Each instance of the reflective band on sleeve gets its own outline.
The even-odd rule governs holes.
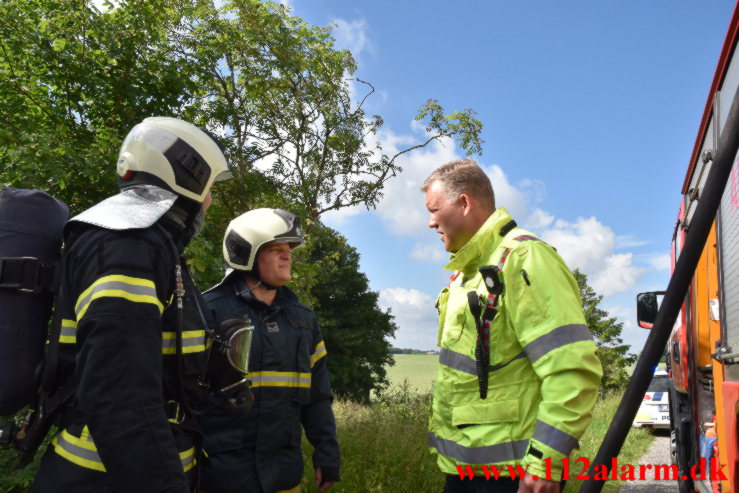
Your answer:
[[[82,467],[106,473],[106,469],[98,453],[91,436],[87,431],[85,426],[79,438],[71,434],[66,429],[59,432],[52,440],[52,444],[56,453],[68,460]],[[185,473],[196,465],[195,452],[194,448],[178,453]]]
[[[475,360],[469,356],[441,347],[439,355],[439,363],[459,371],[475,376],[477,376],[477,369]],[[489,366],[489,372],[494,372],[506,366],[512,362],[526,356],[524,351],[506,363]]]
[[[327,355],[327,352],[325,346],[324,341],[322,341],[317,344],[313,354],[311,354],[311,368],[315,365],[318,360]]]
[[[163,305],[157,296],[155,285],[152,281],[145,279],[132,277],[121,275],[109,275],[101,278],[96,281],[82,293],[79,297],[75,307],[76,318],[78,322],[82,319],[90,304],[93,300],[104,297],[113,297],[122,298],[132,302],[154,304],[158,308],[160,315],[163,311]]]
[[[62,319],[61,325],[61,329],[59,341],[61,343],[76,343],[76,339],[77,325],[76,321],[67,319]]]
[[[574,448],[578,446],[578,440],[574,437],[540,420],[537,420],[535,432],[532,438],[561,453],[566,456],[568,456]]]
[[[281,490],[276,493],[301,493],[301,486],[299,483],[298,485],[290,489],[285,490]]]
[[[477,375],[476,363],[475,360],[466,355],[444,348],[440,348],[439,363],[462,372],[473,375]]]
[[[183,331],[182,336],[182,350],[183,354],[205,351],[205,330],[195,330],[193,331]],[[162,354],[176,354],[176,332],[166,331],[162,333]]]
[[[478,447],[466,447],[456,442],[438,437],[432,432],[428,432],[428,442],[429,446],[436,448],[439,453],[457,460],[463,463],[472,464],[490,464],[520,460],[524,457],[529,444],[529,440],[523,440],[499,443],[494,445]]]
[[[524,350],[532,364],[549,352],[565,345],[577,342],[592,340],[592,336],[587,326],[580,324],[573,324],[561,326],[536,339],[525,346]]]
[[[55,452],[66,459],[80,466],[102,472],[107,472],[103,464],[93,442],[76,437],[72,435],[65,430],[63,430],[55,436],[52,442]]]
[[[183,471],[186,472],[193,468],[196,464],[195,453],[195,446],[190,449],[179,453],[179,456],[183,466]]]
[[[310,388],[311,384],[311,373],[284,372],[274,371],[261,371],[247,374],[247,378],[252,381],[252,387],[287,387]]]

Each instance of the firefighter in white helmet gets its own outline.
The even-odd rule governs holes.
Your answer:
[[[43,458],[33,489],[37,492],[193,492],[200,446],[198,425],[190,411],[201,399],[198,380],[205,369],[208,311],[179,254],[202,226],[203,216],[211,200],[210,189],[214,181],[230,176],[222,147],[211,134],[187,122],[175,118],[152,117],[133,127],[121,147],[117,168],[121,191],[78,215],[66,225],[60,292],[56,308],[60,326],[57,378],[59,388],[72,390],[61,420],[61,426]]]
[[[304,244],[299,218],[293,213],[278,209],[255,209],[244,214],[230,222],[225,234],[223,248],[225,258],[232,270],[221,283],[203,294],[217,322],[247,316],[254,328],[247,378],[251,379],[254,398],[253,409],[244,417],[234,416],[227,409],[222,413],[215,411],[202,418],[205,435],[204,451],[209,458],[203,470],[202,489],[209,493],[267,493],[299,491],[303,468],[301,445],[302,427],[314,448],[313,463],[319,491],[327,491],[339,478],[339,453],[334,416],[331,407],[332,395],[326,365],[326,350],[319,325],[313,312],[299,301],[294,293],[284,285],[291,279],[291,250]]]

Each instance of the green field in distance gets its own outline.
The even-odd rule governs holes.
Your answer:
[[[434,354],[430,355],[424,354],[394,354],[395,365],[387,367],[388,379],[393,386],[402,386],[406,380],[410,389],[420,392],[426,392],[431,390],[432,383],[435,380],[438,361],[438,355]]]

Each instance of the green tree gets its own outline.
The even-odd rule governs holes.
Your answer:
[[[315,226],[310,245],[305,246],[310,250],[308,258],[309,262],[323,262],[328,256],[332,259],[315,273],[317,279],[312,292],[316,300],[315,311],[319,319],[328,353],[328,365],[332,387],[336,395],[362,402],[369,402],[371,391],[380,391],[388,385],[385,366],[392,363],[391,344],[386,338],[393,335],[397,329],[389,310],[385,312],[378,306],[378,293],[370,291],[367,277],[359,271],[359,255],[355,248],[348,245],[345,238],[333,229],[320,225]]]
[[[150,115],[181,116],[223,136],[236,179],[218,185],[204,235],[188,252],[193,267],[207,283],[219,277],[223,265],[215,248],[229,220],[251,208],[276,206],[291,209],[305,218],[308,232],[324,212],[354,205],[376,206],[386,182],[401,171],[396,158],[442,137],[454,137],[468,154],[481,151],[481,124],[470,109],[447,114],[435,100],[428,100],[416,117],[426,123],[427,138],[393,155],[384,154],[380,144],[370,142],[382,124],[382,117],[366,115],[363,105],[374,90],[369,83],[356,82],[368,90],[354,99],[350,83],[358,66],[349,51],[335,48],[331,28],[308,25],[283,5],[255,0],[231,0],[218,7],[210,0],[159,0],[143,3],[132,0],[105,3],[102,10],[83,0],[8,0],[0,4],[0,113],[0,184],[44,189],[68,203],[74,214],[116,191],[116,180],[112,170],[120,142],[133,125]]]
[[[0,3],[0,118],[0,184],[43,189],[65,201],[77,212],[115,191],[116,183],[112,170],[121,141],[130,128],[146,116],[174,114],[187,98],[192,81],[188,76],[186,61],[174,56],[166,42],[167,32],[175,28],[179,16],[174,2],[136,2],[136,8],[122,8],[101,12],[90,2],[75,0],[10,0]]]
[[[576,268],[573,272],[578,284],[583,302],[583,312],[588,326],[594,337],[597,347],[597,354],[603,367],[603,379],[601,385],[601,391],[616,390],[621,390],[627,385],[630,378],[628,370],[636,360],[636,355],[628,352],[631,345],[624,344],[621,335],[623,327],[623,323],[618,323],[616,317],[609,317],[607,312],[600,307],[603,296],[597,294],[587,281],[587,276]]]

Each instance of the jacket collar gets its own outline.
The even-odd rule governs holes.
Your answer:
[[[231,282],[237,296],[248,302],[249,304],[262,306],[266,309],[274,309],[298,301],[297,297],[287,286],[282,286],[277,289],[276,297],[272,305],[268,305],[255,297],[250,290],[247,285],[243,275],[240,271],[234,271],[238,273],[231,276]]]
[[[475,234],[458,252],[451,254],[449,262],[444,267],[445,270],[457,271],[476,267],[487,259],[487,258],[497,247],[504,237],[500,233],[501,229],[513,219],[505,208],[501,207],[493,212]]]

